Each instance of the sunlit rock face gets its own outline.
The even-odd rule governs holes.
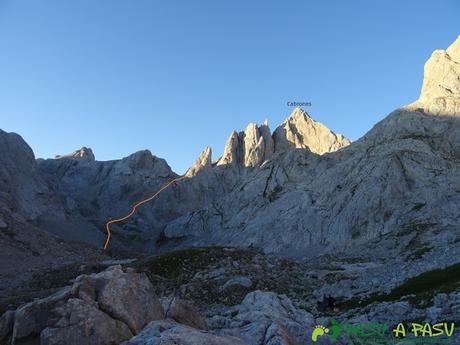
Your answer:
[[[301,109],[297,108],[293,112],[282,125],[277,128],[274,133],[275,146],[277,151],[285,150],[291,147],[307,149],[316,154],[322,154],[332,152],[349,145],[352,142],[340,134],[336,134],[322,124],[312,119],[306,112]]]
[[[435,50],[432,55],[425,65],[423,85],[418,105],[423,107],[428,112],[434,114],[459,116],[460,111],[460,35],[453,44],[446,50]]]
[[[221,166],[225,165],[231,167],[236,167],[240,166],[245,167],[258,167],[266,160],[270,158],[274,150],[274,142],[269,128],[267,122],[260,126],[258,126],[254,123],[250,123],[243,132],[238,133],[234,130],[228,139],[224,149],[224,154],[217,160],[217,166]]]
[[[210,147],[206,147],[197,159],[194,165],[187,171],[186,175],[190,177],[195,176],[199,173],[203,171],[208,171],[212,166],[212,151]]]
[[[272,133],[267,123],[260,125],[250,123],[244,131],[231,133],[221,157],[213,161],[210,147],[204,150],[187,174],[190,178],[174,184],[150,204],[140,207],[135,215],[125,222],[114,225],[111,245],[130,250],[153,252],[181,247],[214,244],[258,247],[268,252],[305,255],[368,241],[383,235],[396,232],[412,223],[429,223],[436,227],[457,224],[460,211],[460,166],[456,163],[460,160],[459,87],[459,38],[446,51],[436,51],[426,64],[420,100],[396,110],[376,125],[362,138],[353,143],[314,120],[303,109],[297,109]],[[165,161],[144,150],[119,160],[105,162],[97,161],[90,149],[83,148],[70,154],[35,163],[30,153],[24,153],[24,163],[43,183],[20,183],[49,188],[44,193],[56,197],[56,214],[68,216],[65,224],[75,224],[82,229],[90,229],[98,240],[91,239],[88,231],[83,239],[94,243],[102,240],[106,220],[126,215],[135,203],[153,194],[179,174],[174,173]],[[49,226],[66,239],[84,233],[67,226],[63,228]],[[18,205],[27,201],[18,186],[13,194]]]
[[[258,167],[271,158],[275,152],[282,152],[294,148],[298,148],[307,149],[314,153],[321,154],[333,152],[352,143],[341,134],[336,134],[322,124],[314,120],[302,109],[296,108],[288,118],[278,127],[277,127],[272,135],[267,122],[258,127],[255,123],[249,124],[245,130],[239,133],[233,130],[226,144],[223,156],[218,160],[217,165],[241,166],[246,167]]]
[[[221,170],[214,168],[216,180],[227,181],[226,193],[201,208],[169,222],[164,231],[166,239],[177,240],[185,245],[226,244],[261,247],[264,251],[297,255],[312,255],[325,250],[366,242],[383,235],[396,233],[415,224],[430,224],[430,228],[439,229],[458,224],[457,216],[460,212],[460,200],[459,193],[460,167],[457,162],[460,157],[459,90],[459,38],[445,51],[436,51],[426,65],[422,92],[419,100],[396,110],[376,125],[361,139],[353,143],[316,122],[301,109],[296,109],[286,121],[273,132],[274,153],[255,169],[243,169],[237,174],[231,168],[222,175]],[[234,132],[219,163],[223,166],[257,166],[261,155],[245,155],[248,145],[242,145],[241,134]],[[261,152],[260,136],[254,135],[256,127],[251,125],[244,133],[249,132],[251,147]]]
[[[55,158],[56,159],[72,158],[85,160],[94,161],[95,159],[92,149],[85,147],[83,147],[79,149],[72,152],[68,154],[62,155],[56,155]]]

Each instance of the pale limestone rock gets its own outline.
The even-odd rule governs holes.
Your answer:
[[[177,323],[172,320],[164,320],[162,321],[153,321],[138,335],[126,342],[122,343],[122,345],[143,345],[147,344],[152,345],[232,345],[246,345],[240,338],[227,336],[220,336],[209,333],[205,331],[199,330]]]
[[[56,155],[54,159],[63,159],[68,158],[81,159],[90,161],[94,161],[95,157],[91,148],[83,147],[79,149],[68,154],[62,155]]]
[[[91,280],[96,289],[96,299],[100,309],[118,320],[122,320],[129,327],[133,334],[137,333],[149,322],[153,320],[159,320],[164,318],[164,311],[158,299],[155,294],[153,286],[145,275],[131,272],[123,272],[119,266],[114,266],[112,268],[93,276],[81,276],[74,285],[78,285],[81,280]]]
[[[274,142],[267,120],[265,120],[263,124],[259,127],[259,131],[264,143],[264,153],[263,160],[265,161],[269,159],[270,159],[274,152]]]
[[[120,266],[113,266],[97,274],[78,276],[71,286],[63,288],[56,293],[46,298],[31,302],[20,307],[14,312],[13,320],[9,320],[8,314],[1,319],[1,337],[6,338],[11,331],[12,342],[18,342],[28,339],[36,339],[40,337],[41,344],[108,344],[119,343],[130,338],[144,328],[150,321],[164,319],[164,312],[149,280],[144,274],[139,274],[129,270],[123,272]]]
[[[220,166],[222,165],[246,167],[259,167],[263,162],[271,157],[274,151],[274,142],[267,122],[258,127],[255,123],[250,123],[244,131],[239,133],[233,131],[228,140],[225,147],[223,156],[218,160],[217,165]]]
[[[420,107],[430,114],[458,116],[460,113],[460,35],[455,42],[446,50],[435,50],[432,55],[425,65],[424,72],[424,79],[421,94],[418,102],[414,103],[413,107]]]
[[[221,158],[218,160],[217,165],[225,165],[234,166],[238,164],[239,158],[239,149],[240,151],[239,138],[237,131],[233,131],[230,135],[229,139],[228,139],[224,149],[224,152]]]
[[[326,148],[330,151],[348,143],[313,121],[305,112],[297,109],[274,134],[275,152],[271,159],[258,169],[238,175],[231,180],[226,193],[201,208],[169,222],[164,231],[167,239],[181,241],[181,246],[218,245],[255,246],[267,252],[296,256],[313,256],[345,246],[354,246],[418,223],[431,224],[440,228],[444,224],[457,224],[460,211],[460,165],[460,135],[459,110],[454,106],[458,99],[457,63],[445,55],[457,56],[458,41],[440,58],[432,59],[426,72],[424,87],[420,101],[398,109],[381,121],[361,139],[344,149],[318,156]],[[453,93],[437,86],[443,82]],[[417,212],[417,205],[423,205],[423,212]],[[305,149],[290,150],[291,146]]]
[[[209,171],[212,167],[212,151],[210,147],[206,147],[202,152],[198,158],[193,166],[186,172],[186,176],[192,177],[193,176],[197,175],[199,172],[204,171]]]
[[[118,344],[123,341],[131,338],[133,335],[126,324],[116,319],[112,318],[97,307],[97,303],[74,298],[70,298],[65,305],[57,307],[54,311],[54,325],[46,327],[40,332],[40,345],[59,345],[63,344],[70,345],[107,345]]]
[[[296,108],[283,124],[276,129],[274,133],[275,149],[279,151],[288,149],[292,147],[297,148],[307,148],[312,152],[318,154],[322,154],[335,151],[343,147],[348,146],[351,142],[340,134],[336,134],[322,124],[312,119],[306,112],[299,108]]]
[[[249,345],[282,345],[309,344],[311,340],[306,330],[312,329],[314,325],[314,317],[309,313],[295,308],[290,299],[285,296],[280,296],[272,292],[258,291],[254,291],[246,295],[246,296],[240,305],[236,307],[237,314],[228,319],[219,321],[225,326],[221,330],[220,334],[234,336],[242,339]],[[214,318],[211,321],[218,319]]]
[[[262,162],[264,157],[264,152],[265,148],[263,136],[260,136],[259,129],[255,123],[250,123],[247,127],[243,134],[243,141],[244,163],[243,161],[245,167],[255,167],[259,166]]]

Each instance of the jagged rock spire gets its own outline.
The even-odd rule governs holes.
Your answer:
[[[230,135],[225,146],[223,156],[218,160],[217,165],[234,165],[238,164],[239,158],[239,137],[237,132],[233,131]]]
[[[212,151],[210,147],[206,147],[199,156],[196,161],[194,165],[186,172],[186,176],[194,176],[198,174],[199,172],[210,169],[212,166]]]
[[[239,133],[233,131],[228,139],[225,147],[223,156],[218,160],[217,165],[224,165],[235,166],[239,165],[247,167],[256,167],[261,165],[266,160],[270,158],[274,150],[274,144],[268,124],[268,123],[258,126],[254,123],[250,123],[244,131]]]
[[[227,141],[222,157],[218,160],[217,165],[220,166],[224,165],[233,166],[256,167],[272,157],[276,150],[278,152],[293,148],[305,148],[315,153],[320,154],[334,151],[350,144],[350,140],[339,134],[336,134],[320,123],[313,120],[306,112],[297,107],[282,125],[278,127],[272,135],[267,121],[258,127],[255,123],[250,123],[244,131],[239,133],[233,131]]]

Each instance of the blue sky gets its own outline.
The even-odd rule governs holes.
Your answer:
[[[313,1],[229,1],[77,0],[0,0],[0,129],[20,133],[39,157],[51,157],[85,146],[92,147],[98,160],[117,159],[141,149],[150,149],[153,154],[166,159],[175,171],[180,173],[190,166],[204,147],[210,144],[215,159],[221,154],[226,140],[233,129],[243,130],[249,122],[261,123],[267,118],[272,129],[282,122],[292,109],[286,105],[286,101],[303,101],[313,103],[307,110],[313,118],[354,140],[360,137],[393,109],[416,99],[420,91],[424,63],[434,49],[445,49],[460,33],[460,4],[457,0]]]

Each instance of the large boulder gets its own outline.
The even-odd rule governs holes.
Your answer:
[[[26,304],[18,308],[15,312],[12,333],[13,340],[20,339],[24,339],[28,337],[33,337],[39,334],[47,325],[53,310],[56,306],[61,305],[71,296],[69,287],[66,287],[51,296]]]
[[[130,338],[144,328],[150,321],[164,319],[163,309],[148,278],[143,274],[139,274],[129,270],[125,273],[120,266],[113,266],[100,273],[78,276],[71,287],[66,287],[49,297],[28,303],[20,307],[15,311],[13,316],[9,313],[4,315],[0,320],[0,338],[6,339],[10,338],[13,343],[20,344],[25,341],[41,340],[41,344],[108,344],[119,343]]]
[[[220,336],[209,333],[205,331],[195,329],[188,326],[182,325],[172,320],[164,320],[160,321],[153,321],[138,335],[126,342],[121,345],[202,345],[246,345],[241,339],[230,336]]]
[[[173,298],[170,302],[167,309],[166,313],[166,317],[174,320],[182,324],[198,329],[207,330],[208,326],[205,319],[200,315],[193,305],[179,298]]]
[[[121,341],[131,338],[133,335],[127,325],[123,322],[113,318],[99,309],[96,302],[92,301],[87,301],[76,298],[71,298],[63,305],[54,310],[55,318],[47,321],[53,325],[42,330],[40,334],[40,345],[59,345],[63,344],[70,345],[79,345],[83,344],[94,345],[106,345],[117,344]]]
[[[310,313],[295,308],[290,299],[285,296],[280,296],[273,292],[255,291],[246,295],[243,301],[233,312],[231,317],[216,315],[209,319],[210,328],[218,330],[220,335],[234,336],[242,339],[249,345],[286,345],[305,344],[309,343],[308,332],[314,325],[314,318]]]
[[[155,294],[153,286],[145,275],[136,273],[130,270],[124,273],[118,265],[96,275],[83,275],[77,278],[72,288],[73,293],[86,300],[92,300],[97,301],[100,309],[117,320],[121,320],[129,327],[133,334],[138,333],[146,324],[152,320],[159,320],[164,318],[164,312],[161,304]]]

